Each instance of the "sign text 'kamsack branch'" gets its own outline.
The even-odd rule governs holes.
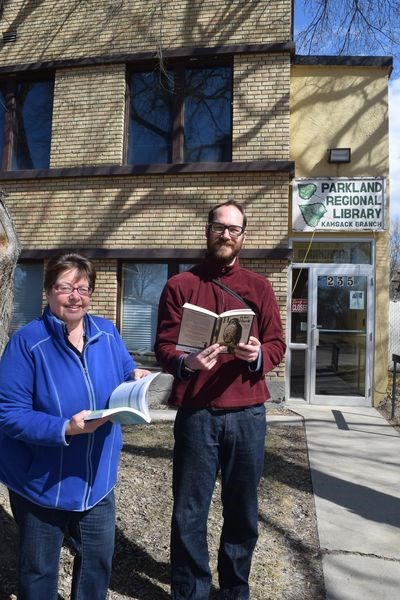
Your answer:
[[[294,231],[333,230],[347,231],[354,230],[367,230],[377,231],[385,229],[385,182],[383,178],[356,178],[350,179],[338,178],[324,179],[316,178],[314,179],[298,179],[293,181],[292,226]]]

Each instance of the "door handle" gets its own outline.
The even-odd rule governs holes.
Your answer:
[[[319,345],[319,331],[316,327],[313,331],[314,341],[314,345],[317,346]]]

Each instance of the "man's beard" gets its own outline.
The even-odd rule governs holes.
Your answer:
[[[242,244],[238,243],[233,243],[222,242],[224,243],[216,242],[211,244],[208,240],[207,251],[207,256],[213,260],[220,265],[227,265],[233,262],[237,255],[238,255],[241,248]],[[230,252],[225,252],[226,248],[229,248]]]

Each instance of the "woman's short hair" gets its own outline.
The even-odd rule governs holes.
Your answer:
[[[95,289],[96,275],[96,270],[91,260],[80,254],[73,252],[63,252],[52,256],[48,261],[45,269],[44,282],[44,290],[49,291],[57,281],[61,273],[67,270],[76,269],[77,271],[77,279],[86,278],[92,291]]]

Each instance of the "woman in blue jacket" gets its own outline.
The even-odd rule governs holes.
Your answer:
[[[20,533],[18,600],[57,600],[59,558],[64,535],[68,534],[76,547],[71,598],[83,600],[101,600],[106,599],[114,547],[115,517],[114,491],[122,442],[121,428],[106,419],[84,420],[90,410],[105,408],[112,390],[124,381],[144,377],[149,372],[137,368],[114,325],[108,320],[87,314],[96,279],[94,265],[85,257],[71,252],[50,258],[46,269],[44,285],[48,304],[40,318],[35,319],[12,336],[0,361],[0,480],[8,487],[12,511]]]

